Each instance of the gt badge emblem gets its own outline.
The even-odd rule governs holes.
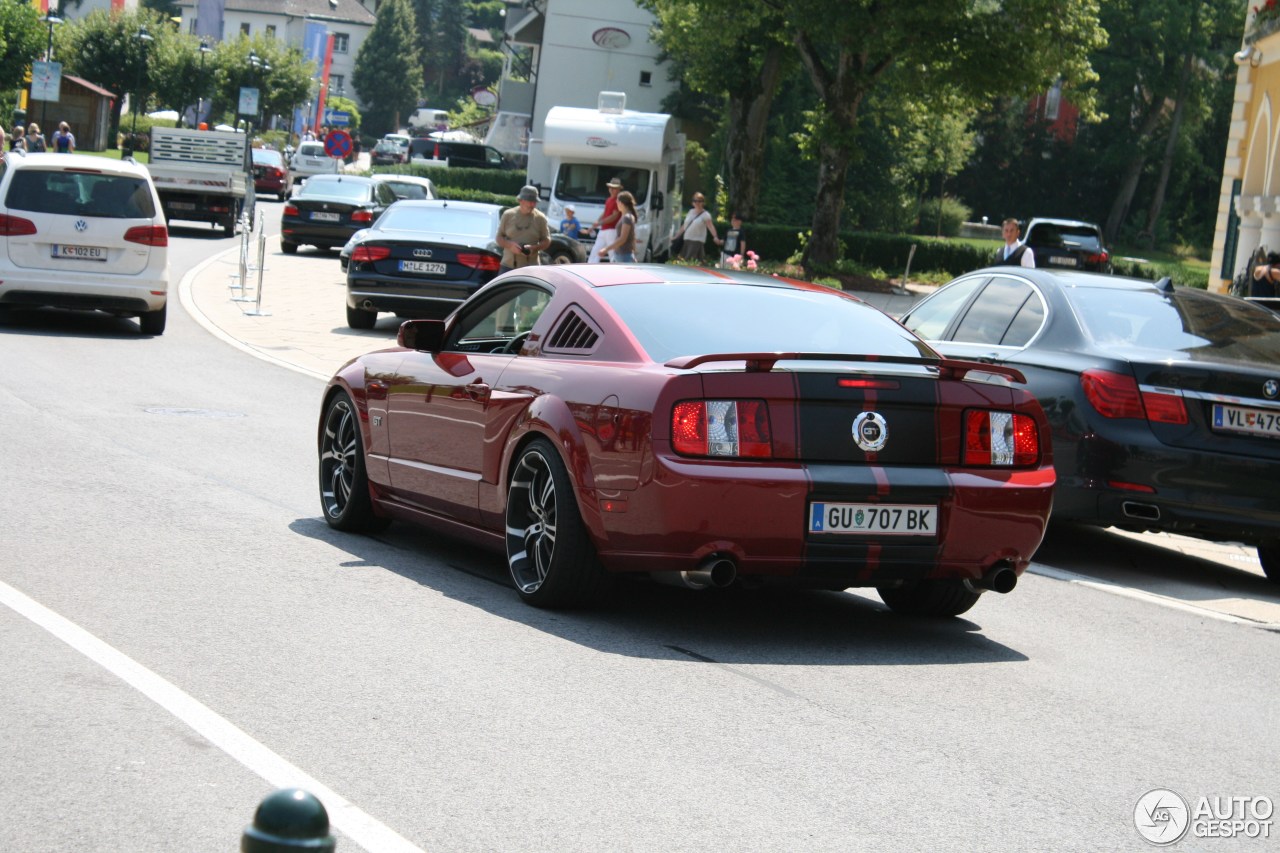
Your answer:
[[[82,219],[77,219],[74,225],[75,229],[79,232],[83,232],[87,230],[88,224],[86,220]]]
[[[433,250],[429,249],[414,249],[412,255],[416,258],[430,258],[433,254]]]
[[[886,421],[878,412],[862,412],[855,418],[852,428],[852,435],[857,446],[865,452],[878,452],[885,446],[888,434]]]
[[[1280,392],[1280,384],[1276,380],[1272,379],[1265,382],[1263,388],[1264,395],[1269,399],[1275,399]]]

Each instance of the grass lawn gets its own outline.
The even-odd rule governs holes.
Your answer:
[[[78,149],[76,153],[98,156],[117,160],[121,159],[121,153],[120,149],[111,149],[103,151],[87,151]],[[146,165],[149,161],[149,155],[145,152],[136,152],[134,156],[135,162]]]

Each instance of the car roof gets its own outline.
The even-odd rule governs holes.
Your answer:
[[[1028,228],[1033,224],[1041,223],[1066,226],[1077,227],[1083,226],[1101,230],[1096,223],[1081,220],[1041,217],[1033,217],[1028,224]]]
[[[341,182],[345,182],[357,184],[372,184],[377,183],[373,178],[358,175],[342,174],[319,174],[307,178],[307,183],[316,182],[322,183]]]
[[[1161,292],[1157,282],[1149,279],[1075,270],[1062,270],[1042,267],[1030,268],[1003,266],[995,266],[972,271],[956,278],[969,278],[976,275],[999,275],[1023,277],[1037,284],[1053,287],[1066,288],[1090,288],[1116,290]],[[1198,290],[1185,286],[1176,289],[1181,290]]]
[[[461,210],[468,210],[492,213],[499,213],[503,210],[503,206],[488,203],[441,199],[406,199],[396,202],[396,207],[401,208],[415,207],[438,208],[453,208]]]
[[[596,265],[582,264],[553,264],[520,268],[521,273],[538,275],[548,280],[561,275],[570,275],[589,287],[609,287],[636,284],[667,284],[672,285],[695,284],[766,287],[815,292],[860,302],[857,296],[820,284],[778,276],[742,271],[696,267],[674,264],[629,264],[613,263]]]
[[[117,160],[110,158],[79,154],[39,153],[24,153],[20,152],[10,152],[5,161],[9,169],[37,168],[65,170],[69,169],[88,170],[139,177],[150,177],[147,168],[131,159]]]

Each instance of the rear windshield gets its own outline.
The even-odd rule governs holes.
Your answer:
[[[784,286],[758,286],[727,283],[688,283],[684,284],[643,284],[602,287],[596,291],[620,315],[652,359],[661,363],[679,356],[714,353],[765,352],[808,352],[887,355],[911,357],[938,357],[928,346],[879,310],[836,294],[792,289]]]
[[[268,149],[253,149],[252,155],[255,164],[279,166],[283,166],[283,159],[281,154],[276,151]]]
[[[1099,233],[1095,227],[1085,225],[1077,226],[1050,224],[1037,224],[1027,238],[1027,242],[1036,245],[1050,247],[1079,248],[1089,250],[1098,250],[1101,246]]]
[[[314,177],[305,183],[297,197],[304,198],[320,197],[353,201],[367,201],[370,197],[371,185],[348,180],[320,180]]]
[[[376,224],[379,229],[419,231],[429,234],[439,234],[466,235],[485,240],[495,238],[497,221],[485,212],[435,207],[422,207],[403,205],[394,205],[387,210]]]
[[[128,219],[155,218],[156,212],[150,187],[144,178],[111,174],[61,170],[21,169],[14,172],[5,201],[7,208],[31,212]]]
[[[1065,291],[1087,333],[1098,344],[1113,346],[1131,345],[1139,347],[1180,351],[1192,359],[1247,361],[1272,364],[1280,363],[1280,317],[1267,310],[1241,300],[1208,294],[1197,290],[1180,290],[1169,296],[1150,291],[1120,291],[1102,288],[1076,287]]]
[[[323,144],[317,143],[307,143],[299,146],[298,153],[305,156],[319,157],[320,156],[327,156]]]

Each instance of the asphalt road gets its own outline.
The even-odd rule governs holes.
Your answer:
[[[233,851],[259,800],[277,786],[302,783],[326,800],[342,851],[445,850],[1147,850],[1134,825],[1134,804],[1153,787],[1198,796],[1280,797],[1275,662],[1280,651],[1280,601],[1241,548],[1199,553],[1185,541],[1087,531],[1055,531],[1014,594],[986,597],[964,618],[940,622],[894,617],[871,594],[713,595],[649,586],[600,613],[545,613],[521,605],[505,582],[502,560],[398,524],[372,539],[333,533],[321,520],[315,490],[315,428],[322,382],[228,348],[173,306],[164,337],[139,338],[135,321],[43,311],[15,312],[0,322],[0,457],[4,496],[0,543],[0,768],[0,850]],[[176,232],[173,277],[234,242],[198,228]],[[1274,841],[1188,837],[1178,850],[1274,850]]]

